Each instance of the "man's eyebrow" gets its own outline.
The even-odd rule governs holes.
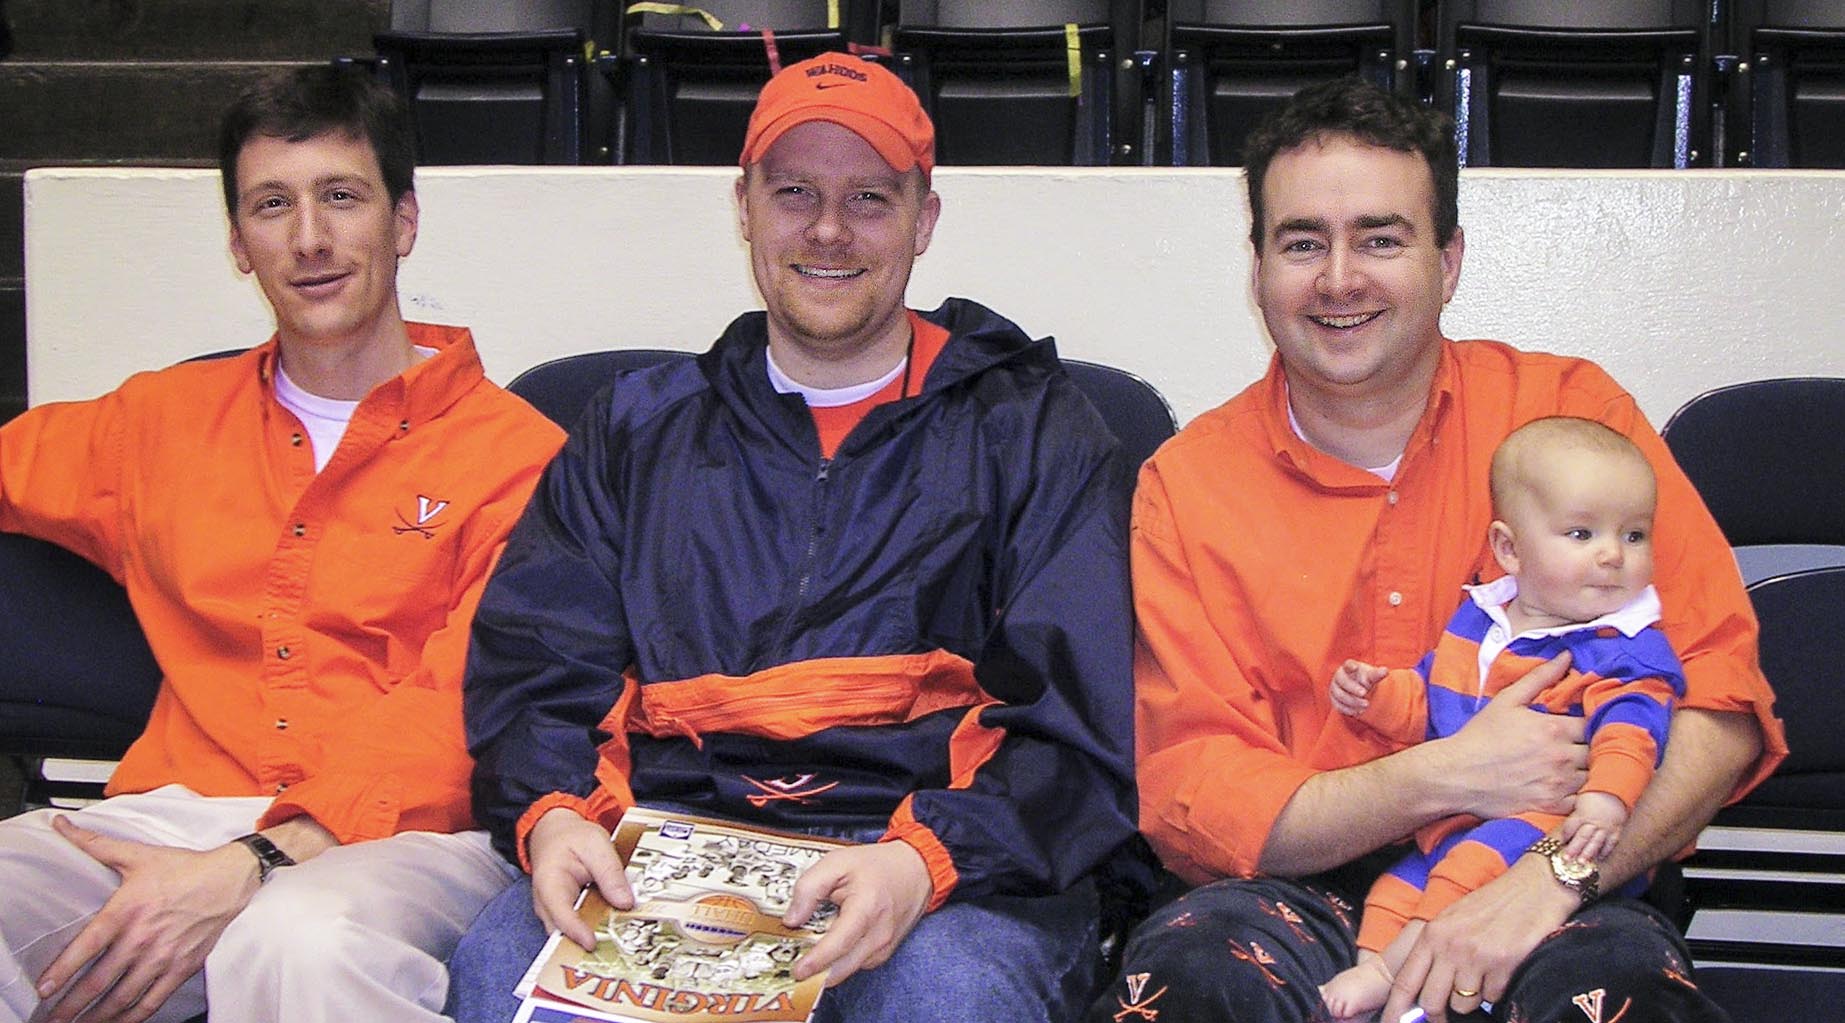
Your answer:
[[[1309,217],[1297,217],[1283,220],[1276,223],[1274,231],[1277,235],[1288,232],[1313,232],[1324,233],[1328,231],[1328,223],[1324,219]]]
[[[876,174],[863,177],[850,177],[844,183],[844,187],[850,190],[897,190],[902,187],[904,180],[903,175],[894,174]],[[763,172],[764,180],[772,182],[803,182],[813,180],[809,173],[794,171],[780,171],[765,168]]]
[[[318,190],[337,185],[366,185],[367,181],[363,174],[336,172],[316,178],[309,187]],[[289,183],[276,177],[255,182],[240,190],[239,199],[247,198],[254,193],[269,191],[289,191],[293,188]]]
[[[1361,230],[1366,230],[1393,227],[1402,227],[1414,232],[1414,224],[1407,218],[1399,213],[1362,215],[1354,219],[1354,226]]]

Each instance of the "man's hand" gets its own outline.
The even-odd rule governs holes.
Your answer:
[[[1372,689],[1388,675],[1388,669],[1356,660],[1348,659],[1336,670],[1331,683],[1330,695],[1333,705],[1340,713],[1354,717],[1359,716],[1369,707],[1368,697]]]
[[[921,917],[934,890],[922,855],[902,840],[848,847],[830,852],[805,871],[796,884],[783,923],[799,927],[811,917],[822,900],[836,903],[839,912],[823,938],[794,964],[794,977],[800,981],[830,968],[827,986],[837,985],[860,969],[872,969],[886,962]]]
[[[1392,992],[1380,1019],[1394,1022],[1413,1006],[1420,1006],[1433,1023],[1442,1023],[1451,1011],[1459,1015],[1473,1011],[1483,1001],[1496,1002],[1504,996],[1512,973],[1541,941],[1557,929],[1581,906],[1578,895],[1556,882],[1546,863],[1536,856],[1524,856],[1503,875],[1456,901],[1427,925],[1396,974]]]
[[[89,970],[54,1003],[47,1003],[49,1023],[67,1023],[94,1001],[84,1020],[138,1023],[152,1015],[181,984],[197,974],[222,933],[258,890],[257,862],[247,849],[234,844],[203,852],[158,846],[97,834],[58,816],[52,823],[56,832],[121,877],[118,889],[38,979],[37,992],[47,1000],[89,964]]]
[[[1568,858],[1598,864],[1615,846],[1629,815],[1625,804],[1617,797],[1608,792],[1590,791],[1578,794],[1575,810],[1561,825],[1561,835],[1566,843],[1564,853]]]
[[[1527,707],[1543,690],[1561,680],[1570,665],[1567,651],[1534,669],[1500,692],[1454,736],[1426,745],[1439,746],[1450,766],[1436,775],[1468,787],[1457,799],[1462,811],[1487,820],[1535,810],[1563,814],[1571,813],[1577,793],[1586,780],[1588,751],[1584,743],[1585,723],[1581,718],[1558,714],[1535,713]]]
[[[594,931],[574,911],[580,891],[593,882],[605,900],[618,909],[632,909],[634,902],[620,858],[615,854],[608,830],[567,808],[557,807],[543,814],[527,835],[527,853],[531,868],[534,911],[546,928],[562,930],[565,936],[587,950],[595,947]]]

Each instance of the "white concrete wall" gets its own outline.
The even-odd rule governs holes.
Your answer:
[[[1479,170],[1464,175],[1460,200],[1468,244],[1460,289],[1444,323],[1451,337],[1486,336],[1597,359],[1632,390],[1657,424],[1691,396],[1723,383],[1786,374],[1845,375],[1845,335],[1837,310],[1845,291],[1845,172],[1578,172]],[[910,304],[928,308],[950,293],[980,299],[1035,333],[1055,335],[1064,354],[1120,365],[1149,378],[1188,420],[1261,375],[1271,350],[1250,296],[1246,209],[1238,170],[943,169],[936,174],[945,213],[910,285]],[[563,354],[609,347],[703,348],[735,313],[757,305],[730,197],[735,170],[646,168],[432,168],[419,172],[422,236],[400,274],[406,316],[474,326],[490,376],[504,383],[524,367]],[[135,370],[264,339],[272,325],[255,283],[238,274],[228,254],[216,172],[189,170],[33,170],[25,182],[30,395],[34,403],[98,395]]]

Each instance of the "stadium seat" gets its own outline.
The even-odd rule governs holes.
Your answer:
[[[694,5],[638,4],[631,6],[620,61],[598,60],[599,70],[622,78],[625,97],[624,136],[615,141],[619,162],[644,164],[735,165],[757,95],[776,69],[830,51],[846,50],[851,0],[702,0]]]
[[[660,349],[622,349],[592,352],[560,357],[524,370],[507,385],[509,389],[565,429],[573,427],[596,393],[620,375],[674,360],[694,357],[690,352]]]
[[[1845,990],[1845,749],[1835,737],[1845,717],[1845,688],[1839,676],[1845,657],[1845,568],[1836,566],[1778,576],[1753,584],[1748,591],[1761,625],[1761,665],[1776,694],[1776,711],[1786,724],[1790,754],[1779,770],[1740,802],[1724,810],[1699,839],[1699,852],[1683,865],[1686,899],[1692,911],[1687,933],[1701,983],[1741,1021],[1833,1020]]]
[[[1845,4],[1820,0],[1730,0],[1729,7],[1730,51],[1738,57],[1726,133],[1730,166],[1845,168]]]
[[[1595,3],[1558,3],[1553,0],[1443,0],[1438,4],[1440,56],[1443,68],[1438,99],[1455,117],[1462,166],[1685,168],[1710,164],[1708,93],[1713,72],[1709,45],[1713,5],[1709,0],[1605,0]]]
[[[162,676],[121,587],[100,569],[62,548],[18,534],[0,534],[0,754],[17,761],[27,784],[21,801],[29,806],[45,804],[58,795],[98,796],[98,786],[74,790],[47,783],[38,770],[43,758],[118,759],[144,726]]]
[[[1166,50],[1171,73],[1163,78],[1161,146],[1174,166],[1241,165],[1243,141],[1255,123],[1303,87],[1356,73],[1383,88],[1409,95],[1413,92],[1416,0],[1168,0],[1169,40]]]
[[[1178,424],[1166,400],[1151,384],[1136,375],[1115,367],[1065,357],[1063,364],[1078,387],[1098,410],[1121,445],[1124,453],[1136,467],[1150,457],[1159,446],[1176,433]]]
[[[1736,552],[1747,582],[1801,568],[1845,564],[1845,413],[1845,378],[1807,377],[1754,381],[1718,388],[1695,397],[1674,413],[1661,431],[1668,446],[1704,500]]]
[[[1139,104],[1131,99],[1116,107],[1118,84],[1138,79],[1136,74],[1118,74],[1115,57],[1131,53],[1139,41],[1140,0],[903,0],[892,35],[897,72],[917,90],[936,127],[937,164],[982,165],[1107,165],[1116,159],[1117,110],[1136,111]],[[1121,126],[1122,162],[1131,162],[1138,125]]]
[[[409,105],[416,128],[418,164],[574,164],[580,162],[582,131],[584,33],[575,27],[536,31],[487,33],[385,32],[373,36],[379,70]]]

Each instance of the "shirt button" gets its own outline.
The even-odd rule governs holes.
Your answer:
[[[288,783],[278,783],[275,787],[275,791],[278,795],[284,793],[288,787]]]
[[[304,537],[307,531],[307,526],[303,523],[298,523],[293,526],[293,535],[296,537]]]
[[[275,726],[276,730],[286,730],[288,727],[288,722],[286,718],[276,719]]]
[[[276,652],[279,659],[286,660],[292,656],[291,648],[287,646],[280,646]]]
[[[303,441],[303,436],[298,432],[291,435],[290,442],[292,446],[300,446]]]
[[[1403,601],[1403,597],[1401,593],[1397,591],[1391,591],[1386,598],[1390,606],[1395,607],[1400,606]]]
[[[1387,493],[1387,503],[1392,506],[1397,505],[1399,498],[1398,491],[1392,490]]]
[[[407,432],[410,427],[410,423],[408,419],[405,419],[400,421],[399,427],[400,431],[405,431]]]

